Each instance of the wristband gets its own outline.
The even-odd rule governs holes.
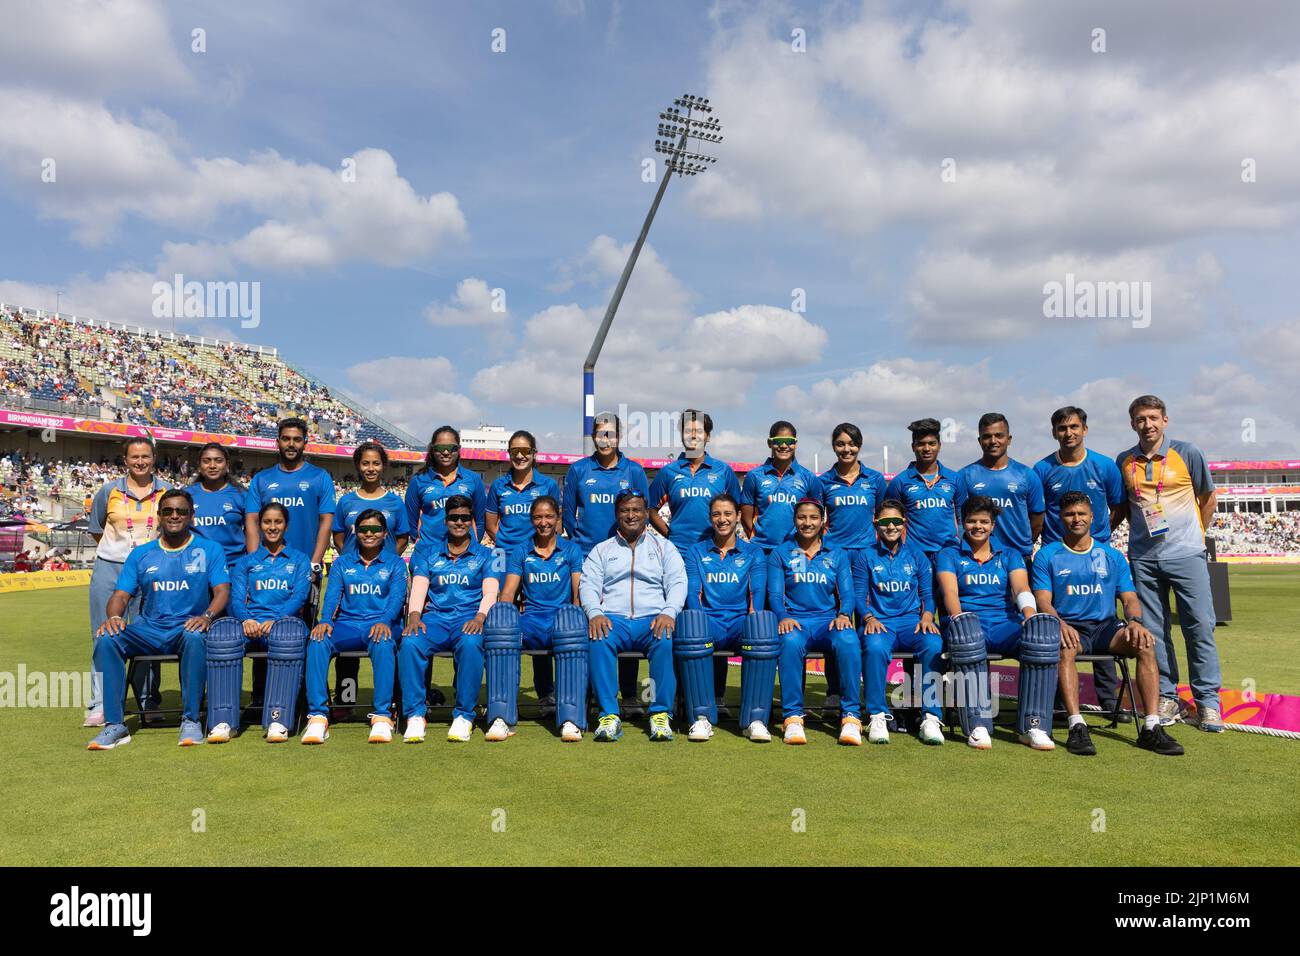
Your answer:
[[[1032,594],[1027,591],[1019,593],[1016,598],[1016,602],[1019,609],[1023,610],[1027,609],[1036,610],[1036,603]]]

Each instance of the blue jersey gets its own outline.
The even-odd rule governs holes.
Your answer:
[[[141,619],[159,630],[172,630],[183,625],[189,618],[203,614],[210,604],[211,589],[230,581],[224,551],[219,544],[198,534],[191,534],[189,540],[177,550],[167,549],[160,538],[133,548],[126,557],[114,589],[142,597]]]
[[[310,463],[304,463],[298,470],[287,471],[279,464],[259,471],[251,480],[245,499],[245,509],[247,513],[259,514],[264,504],[275,501],[285,506],[289,514],[289,522],[285,534],[285,544],[310,556],[315,553],[320,517],[335,512],[335,491],[332,478],[326,471]]]
[[[333,562],[329,571],[325,597],[322,602],[321,622],[329,623],[337,620],[394,623],[401,617],[407,594],[407,567],[405,561],[390,550],[382,549],[374,560],[367,562],[356,549],[342,552]]]
[[[443,481],[441,476],[431,468],[415,473],[406,487],[406,526],[414,537],[416,554],[426,552],[447,540],[447,519],[443,516],[442,509],[452,495],[463,495],[469,499],[474,513],[474,530],[469,534],[476,542],[483,533],[485,516],[487,512],[487,491],[483,486],[483,479],[471,471],[457,465],[450,481]]]
[[[1062,464],[1056,453],[1046,456],[1033,467],[1043,486],[1046,511],[1041,537],[1044,544],[1062,540],[1063,530],[1060,520],[1060,497],[1068,492],[1077,491],[1087,494],[1092,503],[1093,519],[1090,531],[1093,540],[1107,544],[1111,535],[1109,506],[1124,504],[1127,499],[1120,471],[1114,460],[1091,450],[1087,450],[1084,460],[1074,465]]]
[[[344,534],[343,550],[355,547],[355,525],[358,517],[367,510],[374,509],[384,513],[388,531],[384,547],[396,550],[396,537],[405,535],[409,537],[410,533],[405,504],[398,495],[390,491],[375,499],[364,498],[356,490],[345,494],[338,500],[331,531]]]
[[[574,602],[573,575],[581,573],[584,556],[575,543],[563,537],[557,537],[554,549],[549,557],[543,557],[532,542],[511,550],[507,558],[505,574],[520,576],[519,590],[523,597],[525,612],[540,610],[550,611]]]
[[[903,619],[918,621],[922,612],[935,610],[932,593],[932,570],[928,557],[913,545],[901,541],[896,551],[892,551],[881,542],[857,553],[852,570],[857,592],[857,607],[860,618],[870,614],[883,623]]]
[[[1068,621],[1090,621],[1110,619],[1116,616],[1116,600],[1119,594],[1135,590],[1128,562],[1122,554],[1107,544],[1095,542],[1089,550],[1081,552],[1072,550],[1062,541],[1056,541],[1042,547],[1035,557],[1031,578],[1031,589],[1051,592],[1053,605],[1060,617]]]
[[[875,543],[874,511],[879,502],[885,498],[886,484],[883,474],[859,463],[859,476],[850,484],[844,480],[833,467],[821,475],[822,499],[826,508],[826,527],[824,541],[827,546],[854,550],[869,547]]]
[[[767,600],[769,608],[780,618],[832,614],[852,615],[856,598],[849,555],[844,551],[823,546],[812,558],[808,557],[795,541],[791,540],[774,548],[767,557]]]
[[[822,500],[821,480],[812,472],[794,460],[783,475],[778,473],[769,458],[766,462],[747,474],[742,487],[740,504],[754,507],[754,542],[769,551],[794,536],[794,511],[796,503],[805,496]]]
[[[975,559],[968,543],[963,539],[958,546],[947,548],[940,552],[936,560],[936,573],[952,573],[957,579],[959,600],[963,612],[977,612],[982,619],[997,621],[1017,618],[1020,614],[1011,590],[1010,573],[1015,570],[1025,570],[1025,561],[1016,549],[994,547],[990,558],[982,562]]]
[[[500,580],[505,569],[496,567],[503,555],[497,550],[488,548],[472,540],[467,550],[458,556],[452,556],[447,551],[445,542],[427,552],[413,556],[411,563],[412,576],[423,576],[429,579],[428,591],[424,612],[450,617],[474,613],[483,599],[483,583],[489,578]]]
[[[939,463],[935,475],[921,475],[914,462],[891,480],[886,490],[886,498],[898,500],[906,506],[906,541],[931,557],[946,547],[956,546],[960,538],[958,514],[956,506],[957,486],[957,472]]]
[[[1044,513],[1045,507],[1042,481],[1034,470],[1020,462],[1010,459],[1002,469],[989,469],[977,461],[959,471],[956,482],[958,510],[969,497],[983,495],[993,499],[1002,508],[1002,513],[997,517],[991,537],[991,545],[995,551],[1004,548],[1014,549],[1025,559],[1033,553],[1033,538],[1029,515]]]
[[[245,539],[245,490],[229,482],[216,491],[207,491],[199,481],[185,489],[191,494],[194,504],[194,513],[191,526],[203,536],[222,545],[229,566],[247,553]]]
[[[688,590],[685,607],[708,610],[731,615],[763,610],[766,602],[767,572],[767,556],[756,544],[738,538],[735,546],[724,555],[711,539],[694,543],[682,552],[686,570]]]
[[[486,514],[497,514],[499,522],[495,538],[495,545],[508,551],[527,545],[534,533],[531,521],[531,508],[534,501],[541,496],[552,496],[558,504],[561,497],[560,485],[552,478],[534,469],[531,480],[521,489],[514,485],[509,472],[494,479],[486,491]]]
[[[273,556],[263,544],[254,552],[244,555],[230,567],[231,591],[229,613],[238,621],[254,620],[259,622],[297,615],[307,601],[311,586],[310,556],[286,546]]]
[[[615,497],[621,490],[630,489],[638,490],[649,500],[649,488],[644,468],[621,452],[611,468],[602,467],[593,455],[578,460],[570,466],[564,481],[563,498],[563,523],[565,532],[580,548],[585,556],[599,543],[613,536],[616,529]]]
[[[651,508],[657,509],[667,502],[670,512],[668,539],[684,554],[689,547],[712,536],[709,508],[712,498],[721,493],[729,493],[739,502],[740,494],[739,482],[728,464],[707,454],[698,459],[690,459],[683,453],[658,471],[650,487],[649,498]],[[699,461],[699,468],[692,474],[691,461]]]

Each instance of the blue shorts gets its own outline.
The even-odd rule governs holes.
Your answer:
[[[1114,653],[1109,648],[1117,630],[1124,626],[1116,617],[1097,620],[1072,620],[1066,622],[1076,629],[1079,635],[1080,647],[1076,654],[1095,655]]]

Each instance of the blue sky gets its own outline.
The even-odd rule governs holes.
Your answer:
[[[51,308],[58,288],[66,311],[146,325],[156,277],[261,282],[261,326],[248,330],[227,319],[184,320],[177,327],[270,345],[419,434],[442,421],[532,428],[549,451],[577,451],[581,359],[657,184],[641,181],[659,110],[684,91],[709,96],[725,129],[716,170],[670,187],[597,373],[598,405],[652,412],[693,404],[713,411],[719,453],[755,461],[770,421],[787,417],[801,426],[803,459],[825,454],[832,425],[854,420],[868,436],[864,460],[879,467],[881,443],[900,464],[907,420],[928,415],[953,419],[952,464],[975,457],[974,419],[993,407],[1011,416],[1017,456],[1031,460],[1049,451],[1047,416],[1068,401],[1091,411],[1094,447],[1111,452],[1130,442],[1124,411],[1131,397],[1152,390],[1171,402],[1172,431],[1221,457],[1294,456],[1300,328],[1292,291],[1300,198],[1300,13],[1284,2],[1201,6],[1192,18],[1176,3],[989,2],[980,4],[601,2],[169,5],[132,2],[14,5],[0,47],[6,63],[32,64],[0,79],[0,299]],[[1089,283],[1151,283],[1150,325],[1138,328],[1127,314],[1075,320],[1045,317],[1042,287],[1071,273]],[[486,307],[492,289],[504,290],[506,313]],[[341,162],[356,159],[357,182],[342,182]],[[58,163],[55,183],[39,178],[45,158]],[[791,311],[794,289],[804,289],[807,311]],[[192,29],[203,28],[206,51],[192,51]],[[505,52],[492,52],[495,29],[505,30]]]

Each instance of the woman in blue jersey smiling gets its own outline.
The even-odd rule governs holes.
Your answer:
[[[416,539],[415,554],[425,554],[445,541],[447,530],[443,512],[446,501],[453,496],[462,495],[470,498],[473,520],[470,532],[476,542],[485,530],[486,490],[479,474],[461,466],[460,456],[461,448],[459,431],[450,425],[442,425],[434,431],[427,449],[425,467],[412,477],[405,496],[408,530]]]
[[[354,526],[359,515],[368,508],[384,512],[390,533],[385,540],[400,556],[405,551],[410,538],[405,505],[402,498],[384,487],[382,480],[389,461],[386,449],[378,442],[366,441],[355,448],[352,457],[361,488],[344,494],[337,502],[332,530],[335,549],[340,552],[355,543]]]

